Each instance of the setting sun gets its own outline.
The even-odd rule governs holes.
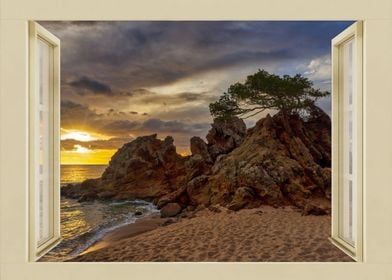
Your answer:
[[[61,136],[61,140],[73,139],[76,140],[85,142],[95,140],[97,139],[93,137],[88,133],[86,132],[72,131],[67,133]]]
[[[71,143],[71,148],[65,148],[61,150],[61,164],[78,164],[83,165],[87,164],[91,165],[98,164],[108,164],[112,156],[116,151],[116,149],[101,148],[93,148],[95,147],[90,145],[96,141],[106,140],[111,137],[101,134],[93,133],[84,131],[80,131],[71,129],[65,129],[61,128],[61,141],[74,141],[79,144]]]
[[[66,140],[73,139],[78,141],[85,142],[97,140],[105,140],[110,138],[110,136],[105,135],[101,134],[84,131],[73,130],[63,129],[62,127],[61,132],[61,140]]]

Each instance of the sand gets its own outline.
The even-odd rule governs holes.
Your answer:
[[[83,252],[79,255],[82,255],[110,246],[116,242],[122,240],[150,231],[164,225],[169,219],[160,218],[159,214],[155,215],[152,215],[142,219],[138,220],[134,223],[126,225],[106,234],[103,238]]]
[[[143,261],[178,262],[334,262],[348,262],[353,260],[329,242],[331,220],[329,216],[304,216],[292,207],[288,207],[276,209],[271,207],[263,207],[256,209],[244,209],[238,212],[224,211],[217,213],[206,209],[197,213],[194,218],[184,218],[174,223],[163,226],[166,222],[156,217],[145,223],[150,225],[145,227],[142,221],[119,229],[107,236],[87,252],[70,261],[91,262],[139,262]],[[135,230],[138,226],[140,230]]]

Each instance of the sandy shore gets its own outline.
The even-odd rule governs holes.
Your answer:
[[[137,220],[135,223],[126,225],[106,234],[103,238],[83,252],[79,255],[83,255],[107,247],[114,245],[118,241],[119,241],[150,231],[158,228],[164,225],[167,221],[172,219],[160,218],[160,214],[156,214]]]
[[[155,217],[141,220],[137,223],[120,228],[107,236],[86,252],[70,261],[93,262],[103,262],[107,261],[126,262],[152,261],[175,262],[179,261],[192,262],[218,261],[251,262],[283,262],[288,261],[321,262],[346,262],[352,260],[328,241],[330,233],[330,216],[303,216],[297,211],[290,207],[275,209],[270,206],[256,209],[246,209],[236,212],[212,212],[207,209],[197,213],[194,218],[184,218],[175,223],[162,226],[166,221]]]

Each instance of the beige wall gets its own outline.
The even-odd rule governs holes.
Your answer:
[[[392,1],[388,0],[332,0],[326,1],[296,0],[286,1],[236,0],[171,0],[143,1],[61,0],[0,0],[0,140],[0,279],[102,279],[131,279],[135,277],[142,279],[237,279],[363,279],[392,280],[392,66]],[[28,69],[27,22],[29,20],[123,19],[272,19],[364,19],[364,72],[365,76],[364,99],[364,137],[365,239],[365,262],[345,264],[331,263],[294,263],[290,264],[274,263],[167,264],[125,263],[80,264],[64,263],[27,263],[28,234],[27,230],[28,172]]]

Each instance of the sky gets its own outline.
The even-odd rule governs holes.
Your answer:
[[[107,164],[114,152],[124,144],[139,136],[155,134],[162,139],[168,135],[172,135],[179,154],[189,154],[189,141],[192,136],[205,137],[212,121],[208,105],[216,100],[232,84],[245,81],[246,77],[262,69],[278,75],[293,75],[299,73],[310,79],[316,88],[331,91],[331,73],[330,40],[353,22],[345,21],[318,21],[314,22],[288,21],[165,21],[126,21],[120,22],[100,21],[69,22],[39,22],[61,40],[61,164]],[[325,112],[330,113],[330,97],[319,100],[318,104]],[[245,121],[249,128],[264,115],[259,115]]]

